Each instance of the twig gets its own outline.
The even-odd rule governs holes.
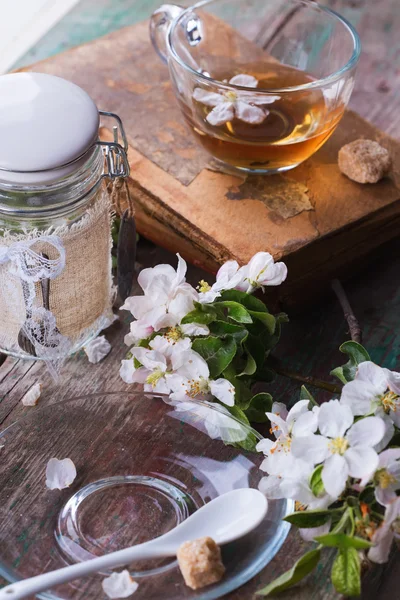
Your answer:
[[[311,385],[317,388],[325,390],[335,394],[340,394],[342,390],[340,386],[315,378],[311,376],[303,375],[294,371],[289,368],[283,367],[278,359],[271,357],[272,361],[271,366],[277,374],[305,384]]]
[[[335,293],[342,308],[344,315],[349,327],[351,339],[356,342],[361,343],[362,337],[362,331],[357,319],[355,316],[348,299],[345,291],[341,283],[338,279],[334,279],[331,284],[332,289]]]

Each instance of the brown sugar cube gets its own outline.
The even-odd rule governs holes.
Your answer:
[[[183,543],[180,547],[177,553],[178,563],[187,586],[194,590],[198,589],[216,582],[220,581],[226,571],[221,559],[221,552],[219,547],[211,537],[205,537],[196,540]]]
[[[338,164],[341,172],[351,179],[359,183],[376,183],[389,171],[391,164],[391,159],[388,151],[373,140],[359,139],[343,146],[340,150],[338,157]]]

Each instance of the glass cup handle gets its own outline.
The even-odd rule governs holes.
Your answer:
[[[186,9],[178,5],[166,4],[156,10],[152,15],[150,21],[150,35],[154,48],[165,63],[168,61],[167,39],[169,28],[173,20],[179,16]],[[187,11],[187,13],[181,24],[185,31],[186,38],[188,45],[192,47],[197,45],[202,39],[202,25],[200,20],[195,13],[191,11]],[[189,64],[196,70],[201,70],[193,63],[193,59],[187,49],[182,48],[187,58]]]
[[[168,59],[167,48],[167,37],[169,28],[173,20],[183,12],[184,8],[178,5],[168,4],[164,4],[154,11],[150,19],[150,35],[152,43],[156,51],[163,61],[167,63]]]

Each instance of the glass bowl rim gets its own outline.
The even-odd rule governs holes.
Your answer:
[[[94,392],[68,398],[40,407],[36,407],[36,410],[31,411],[17,418],[14,422],[10,424],[4,429],[0,431],[0,440],[13,427],[34,417],[39,413],[59,406],[81,400],[92,400],[100,397],[109,396],[113,397],[118,396],[124,396],[139,395],[162,400],[168,406],[173,409],[175,405],[163,399],[170,399],[167,394],[147,392],[143,390],[136,390],[130,391],[124,390],[122,391],[114,391]],[[254,435],[258,441],[264,439],[261,434],[249,425],[245,423],[230,413],[226,413],[223,406],[216,403],[191,398],[182,402],[204,407],[230,418],[236,422],[248,432]],[[180,401],[176,401],[176,405],[179,405]]]
[[[353,41],[353,52],[350,58],[345,65],[335,72],[323,78],[299,85],[273,89],[267,88],[257,88],[256,92],[265,93],[288,93],[318,88],[328,85],[342,78],[345,74],[356,66],[360,57],[361,51],[361,42],[358,33],[351,23],[337,12],[325,6],[321,6],[312,0],[293,0],[296,2],[320,11],[327,14],[342,23],[349,33]],[[194,10],[219,0],[201,0],[195,4],[186,8],[173,19],[170,24],[167,35],[167,46],[170,53],[174,60],[193,75],[201,79],[205,82],[217,85],[221,88],[229,90],[242,90],[255,92],[254,88],[225,83],[207,76],[200,72],[195,70],[182,59],[176,51],[172,40],[172,36],[179,22],[188,14]]]

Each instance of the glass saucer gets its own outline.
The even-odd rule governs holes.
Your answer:
[[[198,402],[180,403],[174,407],[159,398],[153,398],[143,393],[121,393],[91,394],[34,410],[0,434],[0,518],[0,575],[12,582],[152,539],[170,530],[211,499],[236,488],[257,487],[262,474],[258,468],[262,458],[258,453],[246,451],[223,442],[243,442],[259,435],[216,406]],[[291,501],[270,501],[267,517],[257,529],[240,540],[222,547],[226,574],[221,582],[195,592],[186,587],[174,559],[143,561],[129,565],[129,570],[140,586],[133,597],[137,600],[149,599],[178,600],[193,598],[208,600],[218,598],[237,588],[257,574],[277,554],[287,535],[290,526],[280,519],[292,508]],[[105,572],[56,587],[37,597],[49,600],[97,600],[104,597],[100,582],[110,573]],[[53,457],[73,459],[78,475],[69,489],[49,491],[45,484],[45,472],[48,460]]]

